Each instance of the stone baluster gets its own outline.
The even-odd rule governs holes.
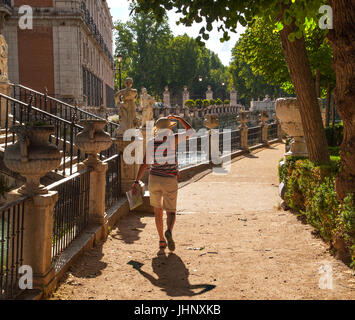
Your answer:
[[[212,130],[218,127],[219,125],[219,120],[217,116],[215,115],[207,115],[205,118],[204,122],[204,126],[208,128],[209,130],[209,160],[212,161],[212,149],[211,136]]]
[[[241,111],[238,116],[237,119],[237,120],[240,124],[238,128],[240,131],[240,135],[241,139],[240,142],[240,146],[242,150],[245,150],[249,148],[248,141],[248,128],[247,124],[248,120],[248,112],[246,111]]]
[[[262,111],[262,113],[260,115],[261,136],[261,139],[262,143],[268,145],[268,130],[269,126],[266,121],[270,118],[269,117],[267,111]]]
[[[109,165],[98,159],[98,154],[103,151],[109,149],[112,143],[109,133],[104,132],[104,126],[108,123],[104,120],[89,120],[82,120],[79,122],[85,129],[77,135],[75,141],[78,148],[84,153],[88,154],[88,158],[84,162],[79,164],[78,169],[82,170],[88,167],[92,168],[90,175],[89,213],[89,223],[94,224],[102,225],[101,232],[97,233],[97,241],[105,239],[108,233],[108,220],[105,208],[106,177],[106,173]]]
[[[189,116],[189,108],[186,106],[183,107],[184,118],[188,118]]]

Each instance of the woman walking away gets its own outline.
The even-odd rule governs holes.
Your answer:
[[[179,116],[172,115],[168,117],[162,117],[156,121],[154,131],[155,135],[153,139],[148,142],[146,155],[144,156],[144,160],[138,171],[137,177],[132,187],[133,193],[135,193],[140,180],[143,176],[146,169],[150,166],[148,187],[150,195],[150,205],[154,207],[155,221],[158,233],[160,239],[159,244],[160,249],[165,249],[167,245],[170,251],[175,251],[175,243],[173,239],[173,230],[176,218],[176,209],[178,190],[178,163],[176,153],[176,148],[179,143],[185,142],[188,138],[194,134],[192,126]],[[183,133],[175,134],[172,130],[177,123],[170,120],[178,120],[187,131]],[[167,229],[164,235],[163,216],[164,209],[167,214]]]

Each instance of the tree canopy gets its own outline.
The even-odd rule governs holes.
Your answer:
[[[171,93],[176,96],[181,96],[184,85],[188,86],[190,92],[190,96],[194,98],[204,98],[209,84],[215,92],[221,91],[222,86],[222,82],[228,83],[229,77],[228,68],[224,66],[217,55],[203,46],[200,46],[196,39],[192,38],[187,35],[178,36],[174,37],[167,21],[166,15],[160,22],[156,21],[153,14],[149,13],[135,13],[128,22],[124,23],[118,20],[115,24],[116,30],[116,54],[120,53],[123,57],[122,70],[122,77],[131,76],[134,80],[134,86],[138,88],[146,87],[150,93],[156,96],[160,96],[167,84]]]
[[[236,45],[233,52],[233,57],[238,58],[248,64],[251,68],[254,74],[262,76],[267,83],[279,86],[288,93],[295,94],[294,86],[292,83],[281,45],[279,31],[275,29],[274,24],[265,18],[257,18],[253,24],[247,28]],[[324,30],[313,28],[307,30],[305,37],[307,52],[314,78],[318,69],[320,72],[321,86],[323,89],[323,97],[326,93],[325,90],[330,82],[334,87],[335,81],[335,74],[331,67],[332,57],[332,52]]]

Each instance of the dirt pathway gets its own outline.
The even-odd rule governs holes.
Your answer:
[[[233,163],[231,172],[224,176],[209,175],[194,183],[186,186],[179,191],[178,215],[174,236],[178,246],[173,254],[157,254],[158,240],[155,229],[154,217],[150,215],[131,215],[123,219],[112,231],[107,242],[88,253],[74,265],[55,294],[53,299],[355,299],[355,273],[342,263],[331,256],[325,243],[312,234],[312,227],[302,224],[292,213],[279,210],[277,164],[284,151],[284,145],[276,145],[256,152]],[[319,268],[323,265],[331,266],[333,273],[333,289],[319,289]],[[190,250],[198,247],[202,250]]]

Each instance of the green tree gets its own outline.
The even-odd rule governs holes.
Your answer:
[[[263,76],[253,71],[250,65],[246,61],[240,50],[240,41],[238,41],[236,45],[232,51],[232,60],[231,64],[229,68],[229,72],[231,75],[231,82],[236,88],[238,92],[238,96],[240,100],[242,105],[249,106],[252,98],[264,97],[267,94],[273,97],[283,96],[287,95],[280,87],[275,85],[271,85],[265,80]]]
[[[181,36],[174,37],[167,22],[166,15],[161,22],[157,23],[152,13],[135,13],[127,23],[123,23],[119,21],[115,22],[116,30],[116,54],[121,53],[123,57],[123,69],[122,78],[129,76],[133,78],[137,88],[146,87],[154,96],[160,96],[165,85],[168,85],[173,96],[181,98],[181,92],[185,84],[188,86],[191,97],[198,98],[203,98],[208,85],[212,86],[213,90],[219,90],[223,81],[227,81],[229,76],[226,68],[215,53],[200,45],[195,39],[190,37],[186,34]],[[202,75],[202,82],[198,79]]]
[[[167,79],[165,70],[168,59],[167,49],[170,41],[173,37],[167,21],[167,17],[164,17],[163,21],[158,23],[154,18],[153,14],[134,14],[130,21],[123,23],[119,21],[115,23],[116,33],[116,54],[121,53],[123,57],[123,66],[124,76],[128,75],[134,79],[136,88],[146,87],[151,92],[156,94],[167,84]]]

